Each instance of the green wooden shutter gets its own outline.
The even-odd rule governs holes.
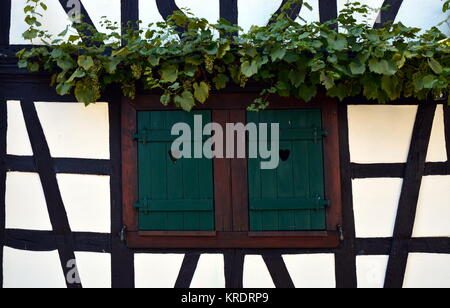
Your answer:
[[[194,133],[194,115],[199,114],[203,116],[203,122],[208,124],[211,120],[211,112],[207,111],[187,113],[182,111],[164,111],[160,112],[138,112],[138,133],[136,137],[138,141],[139,202],[135,205],[139,210],[139,229],[147,231],[214,231],[213,174],[212,160],[206,159],[183,158],[175,161],[171,158],[170,153],[172,142],[179,136],[171,136],[171,130],[173,125],[180,122],[187,123],[191,126],[192,138]]]
[[[285,161],[280,160],[279,168],[272,170],[261,170],[260,159],[249,159],[250,227],[252,231],[295,231],[324,230],[326,226],[326,207],[328,203],[325,199],[323,153],[323,138],[325,133],[322,129],[321,111],[317,109],[307,109],[303,110],[291,110],[248,112],[248,123],[280,123],[280,151],[290,152],[289,158]]]

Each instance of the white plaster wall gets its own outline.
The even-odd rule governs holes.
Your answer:
[[[111,221],[110,182],[110,178],[106,176],[80,175],[68,174],[58,174],[57,178],[61,194],[68,217],[71,230],[75,232],[88,232],[111,233]]]
[[[335,258],[334,254],[313,254],[311,255],[284,255],[283,258],[294,284],[296,288],[336,288],[335,269]]]
[[[60,263],[59,256],[57,251],[45,252],[41,252],[25,251],[4,247],[3,254],[3,284],[4,288],[66,288],[65,278]]]
[[[207,19],[211,23],[216,23],[220,18],[220,0],[208,0],[206,4],[204,0],[175,0],[175,2],[179,8],[183,10],[187,9],[193,14],[197,17]]]
[[[392,237],[394,229],[399,200],[403,181],[402,179],[381,178],[379,179],[359,179],[353,180],[353,201],[355,220],[356,236],[360,238],[369,238]]]
[[[56,38],[58,34],[65,30],[67,26],[72,25],[64,10],[58,0],[45,0],[49,9],[43,13],[44,17],[40,19],[43,29],[47,29],[49,33]],[[15,45],[30,44],[30,41],[26,40],[22,37],[22,33],[26,31],[29,27],[24,20],[26,15],[23,10],[26,5],[26,0],[12,0],[11,3],[12,7],[11,16],[10,43]],[[72,34],[77,34],[75,29],[72,28],[65,38],[67,38]],[[34,40],[33,44],[44,44],[38,40]]]
[[[357,256],[356,260],[357,272],[357,282],[358,288],[383,288],[386,274],[386,271],[389,259],[389,256]]]
[[[366,18],[361,14],[357,14],[357,13],[353,15],[355,19],[356,19],[358,23],[366,23],[370,25],[374,25],[379,15],[380,9],[383,6],[384,0],[357,0],[352,1],[348,0],[338,0],[338,10],[340,11],[344,9],[346,4],[350,2],[351,3],[358,2],[364,5],[368,5],[370,8],[369,13],[367,18]]]
[[[396,22],[403,22],[406,26],[417,27],[423,29],[428,29],[439,24],[441,21],[446,20],[448,16],[448,12],[444,14],[442,11],[443,1],[439,0],[429,0],[425,1],[421,0],[404,0],[402,5],[397,16]],[[450,36],[450,27],[448,23],[446,23],[438,27],[446,34]]]
[[[405,276],[404,285],[405,288],[450,288],[450,255],[442,254],[426,254],[414,253],[409,255]]]
[[[244,263],[243,284],[244,288],[275,288],[273,281],[265,263],[261,255],[246,255]]]
[[[443,105],[438,105],[436,111],[435,118],[433,122],[432,132],[430,140],[429,147],[427,155],[427,162],[446,162],[447,160],[445,133],[444,112]]]
[[[427,176],[423,178],[418,205],[413,235],[413,237],[450,237],[450,176]]]
[[[190,287],[193,288],[225,288],[224,258],[222,254],[202,254],[201,256]]]
[[[7,138],[7,154],[12,155],[16,155],[29,156],[33,155],[33,153],[25,123],[21,106],[20,101],[7,101],[7,117],[8,121]]]
[[[77,261],[77,266],[78,272],[84,289],[85,288],[111,288],[111,255],[106,253],[79,252],[75,252],[75,256]]]
[[[184,257],[184,254],[134,254],[135,274],[135,284],[137,288],[174,288]]]
[[[52,157],[98,159],[109,159],[110,155],[109,150],[109,116],[107,103],[100,103],[92,104],[87,107],[79,103],[61,103],[35,102],[36,109],[44,131],[50,150]]]
[[[351,161],[357,163],[402,163],[407,161],[415,119],[417,112],[417,106],[368,105],[354,105],[348,107],[349,127],[349,136]]]
[[[5,198],[6,210],[6,229],[18,229],[33,230],[48,231],[52,230],[52,225],[51,225],[44,194],[39,175],[34,173],[8,172],[6,180],[6,194]]]

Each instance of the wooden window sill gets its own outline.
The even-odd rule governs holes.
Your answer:
[[[304,248],[308,249],[317,248],[336,248],[340,246],[339,233],[335,231],[330,231],[316,232],[216,232],[215,235],[211,232],[139,232],[127,234],[127,244],[129,248],[181,249],[197,248],[208,249],[263,249],[272,248],[276,249],[297,248]]]

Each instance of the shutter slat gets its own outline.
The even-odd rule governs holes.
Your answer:
[[[279,199],[277,200],[252,200],[250,203],[250,209],[253,210],[258,211],[291,210],[309,210],[322,209],[325,207],[330,205],[329,201],[320,199],[321,200],[315,199],[293,199],[287,200]]]

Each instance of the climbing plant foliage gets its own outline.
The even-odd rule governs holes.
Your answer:
[[[26,21],[30,28],[23,34],[25,39],[45,44],[18,52],[19,66],[33,72],[44,70],[53,74],[52,83],[59,95],[75,94],[78,101],[88,104],[98,101],[103,93],[109,86],[120,86],[124,96],[134,98],[140,89],[159,91],[162,105],[174,104],[187,111],[206,102],[211,93],[235,85],[245,88],[250,82],[260,84],[263,88],[260,97],[248,108],[254,110],[269,106],[271,94],[311,101],[319,91],[338,99],[362,95],[367,99],[385,103],[404,97],[412,97],[422,100],[431,94],[436,98],[441,98],[449,92],[450,68],[450,39],[436,27],[422,33],[420,29],[407,27],[400,23],[390,23],[379,29],[370,24],[357,22],[354,14],[360,14],[367,21],[371,8],[359,3],[349,3],[337,19],[324,23],[306,23],[301,18],[293,20],[285,13],[294,5],[300,5],[298,0],[288,2],[279,15],[273,16],[267,26],[260,27],[254,26],[246,34],[238,27],[225,20],[212,24],[205,19],[197,18],[188,12],[175,12],[167,21],[145,26],[140,22],[124,26],[102,19],[102,33],[84,23],[75,23],[56,37],[52,37],[42,26],[40,19],[47,8],[42,0],[28,0],[25,9]],[[450,10],[450,0],[444,2],[444,13]]]

